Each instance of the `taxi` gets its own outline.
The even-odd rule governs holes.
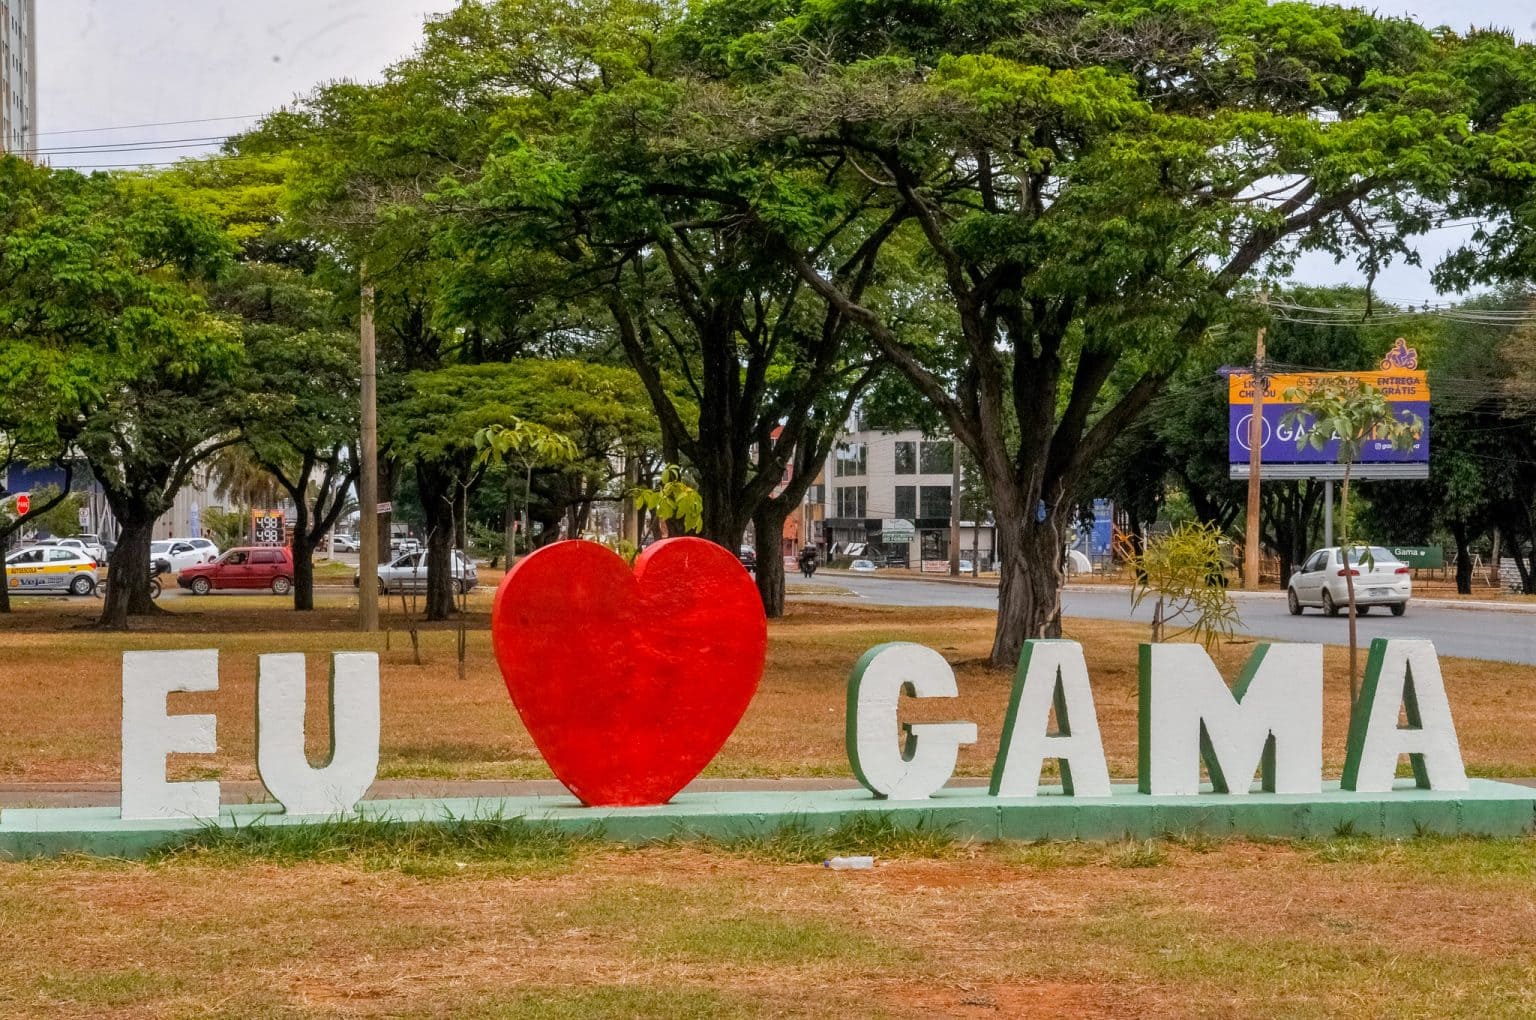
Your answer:
[[[5,561],[6,584],[11,594],[32,593],[51,593],[90,596],[95,590],[98,579],[95,559],[81,550],[58,546],[34,546],[19,550],[9,555]]]

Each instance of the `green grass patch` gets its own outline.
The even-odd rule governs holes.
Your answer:
[[[856,931],[819,919],[755,912],[727,918],[689,917],[667,922],[657,933],[641,938],[642,951],[665,959],[723,963],[750,966],[770,964],[790,966],[816,964],[866,968],[891,964],[908,953]]]
[[[38,979],[36,991],[43,1001],[89,1007],[120,1007],[142,1002],[150,998],[161,998],[175,995],[183,990],[185,982],[174,976],[135,968],[120,970],[75,970],[44,974]]]
[[[525,871],[560,869],[570,864],[581,851],[600,844],[596,832],[573,833],[545,825],[531,824],[520,818],[454,819],[431,823],[406,823],[357,819],[289,825],[252,825],[233,830],[209,826],[150,856],[152,863],[192,863],[237,866],[257,861],[290,865],[320,861],[347,864],[373,870],[394,870],[417,875],[451,874],[471,864]]]
[[[702,845],[727,852],[741,854],[777,863],[818,863],[835,856],[871,855],[880,858],[937,858],[955,855],[967,844],[957,839],[948,828],[922,823],[912,826],[903,825],[886,814],[869,813],[856,816],[835,828],[819,829],[799,821],[772,831],[701,840]]]
[[[763,1008],[742,997],[724,995],[713,990],[687,987],[626,985],[576,989],[536,989],[455,1010],[455,1016],[480,1020],[586,1020],[590,1018],[668,1018],[672,1020],[701,1020],[745,1018],[763,1015]],[[439,1016],[436,1012],[419,1014],[423,1016]]]

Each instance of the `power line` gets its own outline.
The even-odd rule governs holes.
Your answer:
[[[54,137],[64,135],[84,134],[157,127],[179,126],[208,123],[215,123],[256,119],[270,115],[270,112],[257,114],[144,123],[136,124],[64,130],[60,131],[39,132],[37,137]]]
[[[25,154],[30,156],[73,153],[93,153],[128,152],[158,148],[189,147],[196,145],[216,144],[226,141],[233,136],[225,135],[161,139],[153,139],[72,146],[44,147],[28,150]]]

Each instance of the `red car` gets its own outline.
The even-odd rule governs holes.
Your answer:
[[[285,547],[244,547],[229,550],[213,563],[187,567],[177,577],[178,586],[201,596],[215,589],[255,590],[269,589],[276,595],[286,595],[293,589],[293,563],[291,550]]]

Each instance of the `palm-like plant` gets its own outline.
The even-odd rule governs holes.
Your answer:
[[[1395,450],[1408,450],[1422,433],[1424,421],[1410,412],[1400,415],[1379,389],[1355,377],[1326,377],[1313,387],[1292,389],[1286,393],[1286,400],[1298,406],[1284,418],[1288,425],[1296,426],[1298,450],[1308,446],[1323,452],[1334,439],[1338,441],[1337,459],[1342,466],[1340,550],[1347,591],[1351,702],[1352,706],[1358,694],[1356,599],[1352,569],[1349,561],[1350,539],[1348,532],[1351,471],[1367,442],[1388,443]],[[1370,554],[1368,548],[1365,557],[1368,565]]]

